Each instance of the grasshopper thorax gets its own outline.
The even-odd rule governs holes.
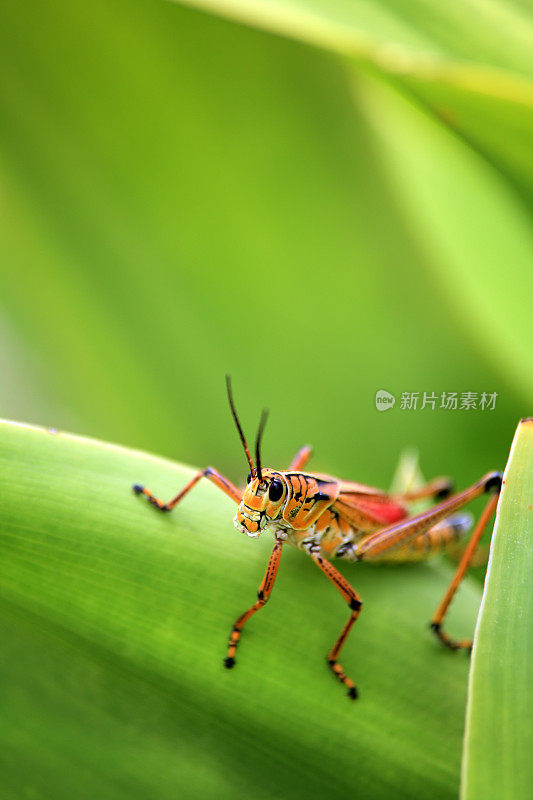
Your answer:
[[[253,538],[257,538],[266,527],[280,516],[287,496],[287,485],[284,477],[281,472],[268,468],[261,468],[261,480],[252,473],[248,476],[248,481],[234,520],[235,527],[242,532]]]

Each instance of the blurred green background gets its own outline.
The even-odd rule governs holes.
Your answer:
[[[528,5],[518,2],[446,4],[440,0],[365,3],[358,0],[236,0],[175,4],[153,0],[97,0],[93,3],[4,0],[0,9],[0,312],[1,415],[145,449],[198,466],[212,464],[239,482],[248,471],[227,406],[223,374],[230,372],[244,427],[252,439],[262,406],[272,411],[263,446],[265,463],[281,468],[304,442],[313,444],[315,469],[387,487],[403,448],[416,445],[425,475],[450,474],[461,487],[491,468],[503,468],[518,417],[532,414],[533,374],[532,272],[533,124],[533,25]],[[402,392],[497,392],[495,410],[401,410]],[[378,413],[374,393],[382,388],[397,395],[395,408]]]
[[[531,412],[531,261],[533,238],[527,222],[529,182],[523,168],[530,140],[520,140],[521,130],[531,124],[531,107],[522,99],[489,126],[480,111],[480,127],[489,141],[477,146],[450,98],[440,101],[438,79],[424,81],[424,94],[431,93],[440,116],[413,92],[413,75],[382,75],[369,61],[340,59],[335,54],[170,3],[138,0],[126,3],[4,3],[1,12],[2,358],[2,416],[84,433],[144,448],[197,465],[211,463],[240,480],[246,469],[225,400],[224,372],[231,372],[245,427],[253,437],[261,406],[272,409],[264,446],[266,462],[282,466],[303,442],[315,445],[314,467],[387,486],[401,447],[416,444],[426,474],[451,473],[462,485],[489,468],[502,466],[518,416]],[[495,411],[399,410],[402,391],[499,392]],[[373,398],[379,388],[397,394],[397,406],[378,414]],[[468,128],[474,110],[458,90]],[[475,99],[489,106],[490,86]],[[505,166],[514,158],[520,164],[517,176]]]

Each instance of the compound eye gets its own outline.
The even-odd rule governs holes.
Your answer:
[[[269,493],[269,498],[271,501],[275,501],[279,500],[282,496],[283,492],[283,484],[281,480],[275,478],[270,482]]]
[[[252,480],[253,476],[251,470],[248,474],[246,481],[248,485]]]

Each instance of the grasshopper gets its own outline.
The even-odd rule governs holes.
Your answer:
[[[442,628],[445,615],[455,593],[468,568],[480,539],[496,507],[502,483],[502,473],[489,472],[465,490],[453,494],[450,479],[437,478],[419,489],[399,495],[392,495],[370,486],[304,470],[311,454],[309,445],[300,449],[286,471],[262,467],[260,446],[268,412],[263,411],[256,439],[254,463],[235,408],[230,377],[226,376],[229,404],[250,469],[243,492],[214,468],[208,467],[198,472],[172,500],[164,503],[143,486],[137,484],[132,487],[136,494],[143,494],[154,507],[164,512],[170,512],[202,478],[207,478],[238,504],[234,525],[241,532],[254,539],[267,530],[274,535],[275,542],[254,604],[236,619],[231,631],[224,666],[232,669],[244,625],[269,600],[277,574],[283,545],[288,544],[306,553],[337,589],[349,607],[349,618],[327,656],[327,662],[335,677],[346,687],[348,696],[354,700],[358,695],[356,686],[338,661],[341,650],[361,611],[362,602],[357,592],[331,562],[335,557],[350,561],[418,561],[454,545],[470,530],[470,516],[455,513],[485,492],[489,497],[460,560],[453,578],[430,623],[431,628],[443,645],[454,650],[471,649],[471,640],[454,640]],[[436,503],[421,513],[412,514],[409,510],[410,503],[425,498],[433,499]]]

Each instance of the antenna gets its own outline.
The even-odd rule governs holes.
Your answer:
[[[261,440],[268,416],[269,411],[265,408],[262,412],[257,435],[255,452],[256,456],[256,470],[259,481],[262,481],[261,463],[260,454],[260,446]]]
[[[231,377],[228,373],[226,376],[226,383],[229,402],[232,414],[239,433],[240,438],[244,448],[246,456],[252,472],[253,473],[257,472],[253,464],[249,450],[241,425],[239,421],[234,402],[231,383]]]

